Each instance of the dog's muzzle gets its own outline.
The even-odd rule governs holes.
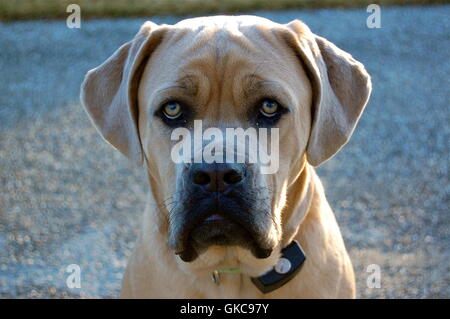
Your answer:
[[[267,231],[271,226],[271,205],[267,202],[269,197],[263,188],[259,188],[254,185],[254,173],[251,167],[243,164],[193,164],[188,168],[184,177],[185,183],[185,189],[178,198],[179,202],[170,214],[171,226],[169,234],[169,244],[184,262],[191,262],[212,245],[229,246],[239,246],[250,250],[256,258],[269,258],[275,244],[268,240]]]

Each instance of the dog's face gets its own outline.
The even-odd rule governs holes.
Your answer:
[[[264,32],[267,25],[252,21],[246,25],[226,19],[196,19],[184,21],[166,32],[164,41],[155,51],[146,66],[141,79],[138,97],[139,103],[139,130],[144,152],[150,163],[150,170],[164,186],[162,194],[163,204],[169,220],[169,244],[184,261],[191,261],[214,245],[239,246],[249,250],[256,258],[267,258],[281,238],[281,211],[285,188],[292,173],[293,165],[297,169],[305,149],[310,129],[311,86],[302,67],[283,43],[273,34]],[[203,131],[213,127],[221,130],[225,135],[227,128],[278,128],[280,142],[278,171],[272,174],[262,174],[259,163],[194,163],[195,153],[204,151],[206,144],[192,153],[190,163],[175,163],[171,158],[171,151],[177,142],[171,140],[171,131],[180,126],[187,128],[194,137],[194,120],[201,120]],[[237,146],[232,149],[225,149],[224,153],[237,152]],[[255,148],[246,152],[258,152]]]
[[[307,162],[317,165],[333,155],[348,139],[367,100],[370,89],[369,78],[360,64],[324,39],[316,37],[301,23],[296,21],[288,25],[280,25],[261,18],[245,16],[200,18],[185,20],[173,26],[157,26],[151,23],[145,24],[134,40],[120,48],[113,57],[88,75],[83,86],[82,99],[95,124],[106,139],[131,159],[147,163],[151,190],[165,222],[169,247],[193,268],[206,268],[216,265],[232,255],[240,265],[253,275],[258,274],[277,258],[285,228],[297,202],[286,203],[287,196]],[[261,143],[229,145],[228,129],[241,129],[248,132],[257,132],[265,128],[270,141],[266,147],[275,152],[276,169],[267,173],[258,157]],[[181,128],[189,133],[189,154],[182,163],[173,159],[174,150],[178,142],[173,137],[174,131]],[[202,132],[215,132],[208,136],[211,143],[196,140],[195,128],[201,119]],[[224,161],[205,161],[202,157],[213,145],[214,155],[223,154]],[[237,161],[239,154],[248,160]],[[220,132],[225,140],[218,138]]]

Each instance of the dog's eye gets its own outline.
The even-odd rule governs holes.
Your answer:
[[[276,100],[268,98],[264,98],[256,105],[258,113],[258,116],[256,121],[256,125],[262,127],[269,127],[275,125],[279,121],[283,114],[288,112],[288,109],[284,107],[279,103]]]
[[[166,117],[171,120],[173,120],[179,118],[182,114],[182,109],[181,105],[177,102],[170,102],[163,105],[163,112]]]
[[[267,99],[261,102],[260,108],[259,110],[262,115],[269,118],[274,117],[277,113],[279,109],[279,105],[276,101]]]

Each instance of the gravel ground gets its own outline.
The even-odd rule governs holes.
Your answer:
[[[144,19],[82,21],[82,29],[67,29],[64,21],[44,21],[0,23],[0,167],[0,297],[117,297],[126,261],[135,242],[137,229],[144,204],[147,185],[141,170],[134,167],[101,140],[81,108],[78,100],[79,86],[86,71],[100,63],[118,47],[134,35]],[[449,160],[450,122],[449,101],[450,47],[449,24],[450,6],[382,8],[382,29],[367,29],[365,10],[326,10],[253,13],[284,23],[296,18],[304,20],[315,32],[328,38],[363,62],[371,74],[374,88],[371,101],[351,141],[344,150],[318,170],[326,188],[328,198],[335,212],[356,270],[358,294],[362,298],[421,298],[450,297],[449,193]],[[79,264],[82,270],[82,289],[67,289],[65,269],[70,264]],[[381,268],[381,288],[367,289],[367,266],[377,263]],[[167,17],[152,19],[156,22],[174,23],[180,18]]]

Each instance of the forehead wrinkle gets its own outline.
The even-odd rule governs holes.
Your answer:
[[[248,54],[255,51],[255,47],[254,45],[246,33],[241,31],[238,25],[231,24],[218,26],[214,24],[212,25],[204,25],[200,27],[188,29],[180,29],[181,37],[177,37],[175,42],[176,42],[177,49],[183,59],[189,60],[193,58],[199,58],[203,56],[209,57],[210,62],[219,63],[221,58],[228,56],[230,52],[236,52],[236,50],[244,50],[243,54]],[[257,36],[254,32],[252,32],[252,36]]]
[[[243,93],[246,98],[250,100],[252,96],[255,96],[280,99],[278,100],[287,108],[292,111],[292,109],[296,103],[296,98],[289,86],[284,83],[280,82],[276,80],[269,80],[263,79],[258,76],[249,76],[248,84],[243,86]]]
[[[243,91],[244,91],[246,95],[250,95],[256,92],[259,92],[265,88],[277,88],[281,89],[283,88],[283,84],[275,80],[267,80],[262,78],[258,76],[250,76],[250,80],[246,83],[249,83],[243,87]]]
[[[169,84],[156,90],[155,94],[163,94],[168,92],[179,91],[183,91],[183,95],[184,94],[191,96],[195,96],[197,90],[196,86],[188,86],[184,84],[186,83],[175,81],[175,83],[171,84]]]
[[[193,75],[189,75],[189,74],[183,76],[176,80],[176,84],[178,87],[183,89],[190,93],[190,95],[196,96],[195,95],[197,94],[199,86],[195,76]]]

